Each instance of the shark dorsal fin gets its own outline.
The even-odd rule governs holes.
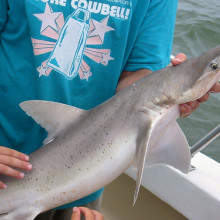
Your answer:
[[[32,100],[34,101],[27,101],[20,103],[20,107],[39,124],[48,132],[48,137],[44,140],[44,144],[48,143],[49,142],[53,139],[55,138],[56,134],[69,124],[71,122],[83,116],[87,111],[74,107],[67,105],[54,102],[44,101]]]

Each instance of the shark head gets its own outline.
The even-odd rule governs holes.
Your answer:
[[[195,80],[193,87],[191,87],[191,89],[184,92],[182,97],[179,98],[183,98],[187,97],[191,99],[189,101],[198,99],[208,92],[213,85],[220,80],[220,56],[219,56],[215,58],[210,62],[208,64],[202,72],[201,71],[201,76],[197,77],[199,78]]]
[[[129,90],[134,92],[138,98],[137,103],[138,103],[147,107],[150,103],[161,107],[166,105],[181,104],[199,99],[201,97],[208,92],[213,85],[220,79],[220,45],[212,49],[211,49],[199,56],[191,59],[188,59],[179,65],[175,66],[170,66],[155,72],[146,76],[138,81],[134,84],[129,87],[133,88]]]
[[[215,82],[219,81],[220,77],[220,56],[218,56],[209,63],[203,72],[203,74],[199,78],[196,83],[197,85],[198,83],[201,87],[203,84],[205,88],[206,86],[206,90],[210,89],[213,85]]]
[[[188,60],[184,62],[180,65],[176,67],[176,75],[181,74],[182,85],[181,90],[178,94],[175,103],[180,104],[198,99],[208,92],[216,82],[218,82],[220,78],[220,46],[218,46],[204,53],[198,57]]]

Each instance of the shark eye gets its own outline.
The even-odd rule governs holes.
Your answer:
[[[210,66],[213,70],[216,70],[219,66],[217,62],[212,62],[211,61]]]

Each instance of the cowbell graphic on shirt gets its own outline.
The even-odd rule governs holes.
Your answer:
[[[89,29],[90,12],[82,8],[78,8],[75,12],[68,17],[62,29],[61,33],[54,49],[50,56],[49,61],[48,59],[47,65],[58,72],[65,75],[68,79],[72,79],[78,75],[78,71],[81,63],[86,42],[87,36]]]
[[[41,27],[40,34],[56,41],[48,41],[32,38],[34,53],[37,57],[43,54],[49,54],[47,60],[42,60],[41,65],[36,69],[39,73],[39,77],[43,76],[49,76],[53,70],[65,76],[69,81],[79,75],[80,79],[88,81],[92,74],[89,64],[83,59],[84,55],[94,62],[107,66],[110,61],[115,59],[110,56],[112,50],[108,49],[103,49],[91,48],[91,45],[103,45],[105,34],[110,31],[114,31],[114,29],[107,25],[109,17],[109,15],[100,21],[97,21],[91,18],[91,13],[86,9],[82,8],[78,8],[64,20],[63,12],[54,12],[48,3],[46,4],[44,13],[32,14],[41,22]]]

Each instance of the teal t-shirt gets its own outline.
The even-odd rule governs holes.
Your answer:
[[[19,102],[36,99],[60,102],[84,109],[90,109],[105,101],[114,95],[120,75],[123,70],[134,71],[147,68],[154,71],[164,67],[169,64],[177,6],[177,0],[16,0],[0,0],[0,95],[1,99],[0,112],[0,145],[12,148],[25,153],[29,154],[41,147],[44,139],[48,134],[19,108]],[[82,205],[90,202],[99,197],[103,189],[73,203],[66,205],[65,208]]]

